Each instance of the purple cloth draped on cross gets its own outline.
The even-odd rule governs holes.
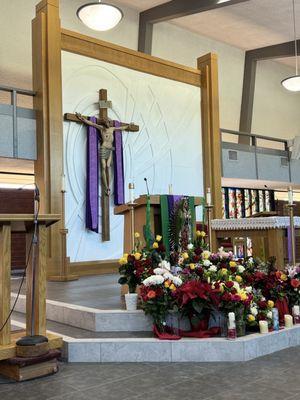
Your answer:
[[[98,150],[99,146],[99,134],[97,129],[91,126],[87,126],[87,166],[86,189],[86,228],[94,232],[98,232],[99,210],[99,154]],[[97,122],[96,117],[90,117],[90,121]]]
[[[99,230],[99,183],[99,150],[100,137],[97,129],[91,126],[88,126],[87,133],[87,165],[86,188],[86,228],[97,233]],[[122,134],[120,130],[116,130],[114,133],[114,146],[115,150],[113,155],[114,159],[114,201],[115,205],[124,204],[125,200],[124,189],[124,174],[123,151],[123,147]],[[119,127],[121,122],[114,121],[114,126]],[[90,121],[97,122],[96,117],[90,117]]]
[[[115,147],[114,156],[114,201],[115,205],[120,205],[125,203],[124,182],[124,173],[123,150],[123,143],[122,132],[119,130],[114,130],[114,149]],[[119,121],[114,121],[114,126],[119,128],[121,124]]]

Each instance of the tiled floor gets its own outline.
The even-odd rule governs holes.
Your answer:
[[[102,309],[120,309],[124,308],[124,304],[122,304],[120,294],[120,286],[118,282],[119,275],[115,274],[111,274],[107,275],[93,276],[87,277],[83,277],[76,281],[66,282],[47,282],[47,299],[84,306]],[[17,292],[21,281],[21,279],[12,279],[12,292]],[[21,293],[25,294],[26,285],[24,282]]]
[[[134,400],[241,400],[245,399],[258,400],[270,399],[275,400],[300,400],[300,381],[298,377],[300,352],[300,347],[296,347],[245,363],[175,364],[62,364],[59,373],[53,376],[33,381],[16,384],[0,384],[0,400],[7,400],[16,399],[27,400]]]

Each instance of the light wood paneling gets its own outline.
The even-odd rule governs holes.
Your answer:
[[[220,130],[219,107],[218,67],[218,60],[217,55],[212,52],[202,57],[198,58],[198,67],[201,72],[201,106],[202,128],[203,161],[204,183],[205,192],[210,186],[212,195],[212,200],[214,207],[213,214],[214,218],[222,218],[222,205],[221,182],[221,145]]]
[[[10,282],[11,268],[11,227],[9,223],[0,226],[0,328],[4,325],[10,312],[10,300],[11,286]],[[0,345],[6,345],[10,343],[10,333],[11,329],[10,318],[8,322],[0,333]]]
[[[61,40],[62,50],[104,61],[146,73],[166,78],[200,87],[201,83],[199,70],[171,62],[123,47],[74,32],[62,29]]]

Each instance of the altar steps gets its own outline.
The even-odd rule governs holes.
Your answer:
[[[63,354],[68,362],[93,362],[98,363],[117,362],[238,362],[246,361],[272,353],[291,347],[300,346],[300,325],[265,335],[253,334],[231,341],[221,338],[196,339],[186,338],[176,341],[161,341],[155,338],[151,332],[94,332],[51,321],[47,321],[48,332],[63,335]],[[24,327],[25,318],[23,313],[13,313],[13,326]]]

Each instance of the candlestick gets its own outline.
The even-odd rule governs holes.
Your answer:
[[[289,253],[289,262],[293,263],[292,264],[292,266],[296,266],[296,248],[295,235],[294,216],[294,207],[296,206],[292,201],[292,204],[289,203],[287,206],[289,211],[290,225],[289,230],[290,228],[290,241],[289,246],[291,250],[291,256]]]
[[[215,249],[212,249],[212,233],[211,222],[212,216],[211,216],[213,209],[213,205],[206,205],[205,208],[206,209],[207,221],[208,239],[208,246],[210,251],[212,251]]]
[[[290,186],[288,190],[288,201],[289,205],[293,205],[293,190],[291,186]]]
[[[293,326],[293,317],[291,315],[287,314],[285,314],[284,317],[285,324],[285,328],[292,328]]]
[[[65,177],[65,175],[62,175],[61,180],[61,192],[64,193],[66,192]]]
[[[172,184],[169,184],[168,188],[169,192],[169,195],[172,195],[173,193],[173,189]]]
[[[268,327],[268,322],[263,320],[262,320],[260,321],[259,322],[260,333],[262,334],[265,334],[269,332]]]
[[[207,206],[211,206],[211,191],[210,187],[207,188],[206,197],[206,204]]]

